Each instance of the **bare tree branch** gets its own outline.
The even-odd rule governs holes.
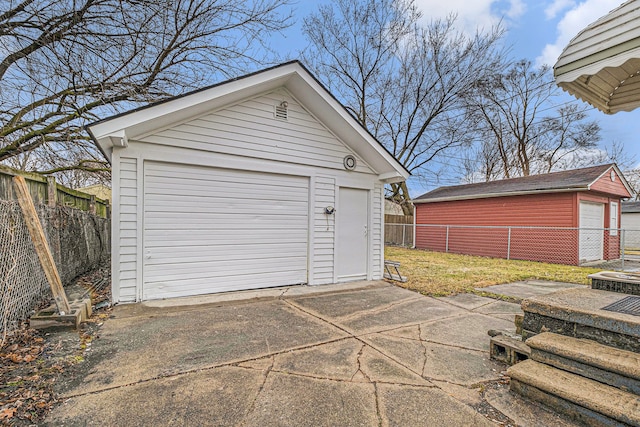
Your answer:
[[[265,42],[271,32],[281,30],[291,23],[290,0],[149,0],[7,0],[6,9],[0,13],[0,161],[8,161],[35,170],[62,172],[101,155],[95,148],[85,144],[87,137],[83,127],[90,120],[185,92],[246,71],[264,62],[271,52]],[[66,157],[53,155],[55,151],[66,153]],[[89,157],[76,159],[75,152]]]
[[[478,147],[468,153],[478,160],[476,170],[466,170],[470,174],[477,174],[489,180],[550,172],[554,170],[583,166],[579,154],[594,148],[600,139],[600,128],[596,122],[587,120],[585,109],[574,104],[554,108],[554,101],[560,93],[547,67],[535,68],[529,60],[521,60],[513,63],[504,73],[495,73],[484,80],[479,81],[467,95],[468,114],[477,124],[474,134]],[[493,157],[500,162],[487,161]],[[469,160],[466,165],[471,168]]]
[[[329,5],[323,6],[305,20],[303,30],[312,44],[303,54],[307,63],[354,116],[413,174],[425,175],[431,172],[428,167],[443,154],[471,143],[466,128],[464,95],[477,81],[502,69],[502,53],[498,45],[504,30],[498,27],[471,37],[454,30],[455,17],[433,21],[425,27],[418,24],[419,14],[413,0],[335,0]],[[392,197],[408,208],[409,193],[405,183],[391,186]]]

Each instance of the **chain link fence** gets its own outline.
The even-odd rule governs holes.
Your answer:
[[[624,269],[628,266],[633,269],[640,269],[640,229],[620,229],[621,257],[620,259],[621,263],[620,268]]]
[[[408,247],[413,247],[414,235],[413,229],[414,229],[413,224],[387,223],[385,225],[385,244],[388,245]]]
[[[436,225],[418,224],[415,230],[413,224],[387,223],[385,227],[385,244],[413,247],[415,234],[415,247],[442,252],[536,261],[563,264],[578,265],[601,261],[611,261],[611,267],[625,268],[625,263],[640,263],[640,229],[577,228],[545,227]]]
[[[0,337],[19,326],[20,322],[25,320],[42,304],[49,302],[52,298],[50,287],[45,275],[19,205],[16,201],[0,199]],[[95,268],[110,257],[110,220],[77,209],[61,206],[51,207],[38,204],[36,209],[51,252],[63,284],[69,284],[74,278]]]
[[[0,301],[0,313],[1,317],[0,332],[3,336],[9,331],[15,329],[19,323],[28,317],[37,305],[51,297],[50,289],[36,252],[20,208],[17,202],[0,200],[0,293],[2,297]]]

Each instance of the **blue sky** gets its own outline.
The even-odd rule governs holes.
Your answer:
[[[566,44],[585,26],[622,4],[622,0],[548,0],[544,1],[522,0],[414,0],[422,12],[425,24],[431,19],[443,17],[453,12],[457,14],[460,29],[471,34],[479,27],[486,28],[501,21],[508,31],[504,43],[510,47],[512,56],[517,59],[529,58],[539,65],[544,63],[552,66]],[[592,108],[589,116],[599,122],[602,129],[602,144],[609,144],[614,141],[624,144],[625,152],[636,157],[635,165],[640,166],[640,144],[637,140],[640,123],[640,109],[629,113],[624,112],[613,115],[606,115]],[[299,0],[295,13],[295,24],[281,36],[273,38],[273,47],[284,53],[294,53],[304,47],[306,43],[300,29],[303,17],[326,1]],[[566,94],[566,101],[580,103],[572,97]]]

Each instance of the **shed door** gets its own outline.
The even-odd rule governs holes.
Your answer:
[[[604,204],[598,203],[580,202],[580,220],[579,225],[580,229],[579,236],[579,257],[581,261],[590,261],[603,259],[604,211]]]
[[[338,282],[367,279],[368,241],[368,191],[350,188],[339,188],[339,203],[337,209],[337,224],[336,249],[337,276]]]
[[[308,208],[309,192],[308,178],[292,176],[154,162],[144,162],[144,211],[143,300],[306,283],[307,279]]]

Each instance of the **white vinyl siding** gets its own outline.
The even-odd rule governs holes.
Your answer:
[[[119,286],[118,302],[136,302],[137,246],[138,248],[137,233],[138,218],[137,213],[138,200],[137,195],[137,158],[121,158],[119,176],[119,197],[117,201],[119,205],[119,218],[117,218],[119,228],[118,261],[117,281]]]
[[[335,214],[331,215],[324,214],[325,208],[329,206],[335,207],[336,204],[335,197],[336,188],[335,183],[335,178],[328,176],[317,176],[315,183],[314,233],[314,253],[313,264],[314,284],[327,284],[333,282],[334,268],[333,264],[334,258]]]
[[[309,113],[286,91],[282,89],[203,116],[144,137],[142,141],[152,143],[248,157],[343,170],[343,157],[353,153],[324,126]],[[274,118],[274,107],[284,99],[288,101],[288,120],[281,120]],[[369,173],[373,171],[358,157],[356,171]]]
[[[383,240],[383,205],[383,185],[380,183],[376,183],[373,193],[372,226],[372,267],[371,271],[372,275],[372,280],[378,280],[382,279],[382,265],[384,253]]]
[[[622,212],[620,222],[621,220],[621,227],[624,231],[624,244],[626,248],[640,248],[640,212]]]
[[[174,297],[226,291],[307,283],[308,222],[309,178],[303,177],[187,165],[146,161],[145,166],[143,299]]]

